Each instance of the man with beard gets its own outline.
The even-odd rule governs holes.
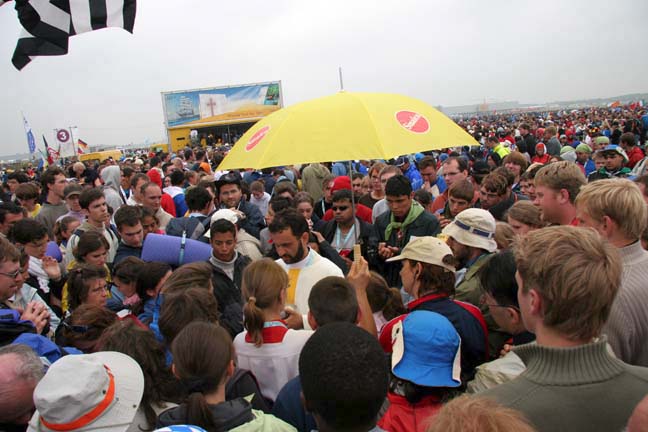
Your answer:
[[[289,284],[286,295],[287,315],[286,321],[289,327],[297,329],[302,328],[309,328],[307,317],[308,309],[308,298],[313,285],[323,278],[329,276],[338,276],[343,277],[342,271],[332,262],[308,247],[309,233],[308,224],[305,218],[295,209],[289,208],[275,215],[269,226],[270,236],[279,257],[276,261],[288,274]]]

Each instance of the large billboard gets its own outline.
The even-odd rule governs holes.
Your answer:
[[[223,87],[167,92],[163,92],[162,96],[166,123],[167,128],[178,126],[187,126],[234,121],[257,120],[281,108],[282,104],[281,81]]]

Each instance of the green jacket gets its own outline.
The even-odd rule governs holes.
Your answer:
[[[478,258],[467,270],[462,281],[456,286],[454,299],[473,304],[480,309],[484,317],[488,329],[489,349],[489,356],[492,358],[498,358],[501,349],[505,342],[511,335],[503,331],[495,322],[491,316],[487,305],[481,304],[481,298],[483,291],[479,277],[478,272],[493,254],[487,253]]]

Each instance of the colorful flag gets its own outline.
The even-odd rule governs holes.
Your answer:
[[[42,136],[43,140],[47,157],[47,161],[48,165],[53,165],[55,161],[55,156],[57,156],[57,152],[49,146],[46,140],[44,135]]]
[[[23,114],[23,121],[28,143],[29,151],[30,155],[34,153],[36,149],[36,145],[33,133],[26,119]]]
[[[612,108],[616,108],[621,106],[621,102],[619,101],[615,101],[613,102],[608,104],[607,107]]]
[[[35,56],[50,56],[67,54],[68,50],[69,37],[82,33],[109,27],[119,27],[133,33],[136,10],[136,0],[16,0],[15,8],[23,28],[11,61],[18,70],[23,69]]]
[[[77,142],[77,148],[78,154],[83,154],[87,151],[88,147],[88,144],[83,141],[84,140],[78,139]]]

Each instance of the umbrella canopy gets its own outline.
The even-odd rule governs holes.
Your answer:
[[[274,112],[258,122],[243,135],[220,164],[219,170],[250,168],[261,168],[306,163],[365,159],[389,159],[401,155],[456,146],[472,146],[480,144],[449,118],[431,106],[417,99],[395,94],[341,92],[336,94],[293,105]]]

